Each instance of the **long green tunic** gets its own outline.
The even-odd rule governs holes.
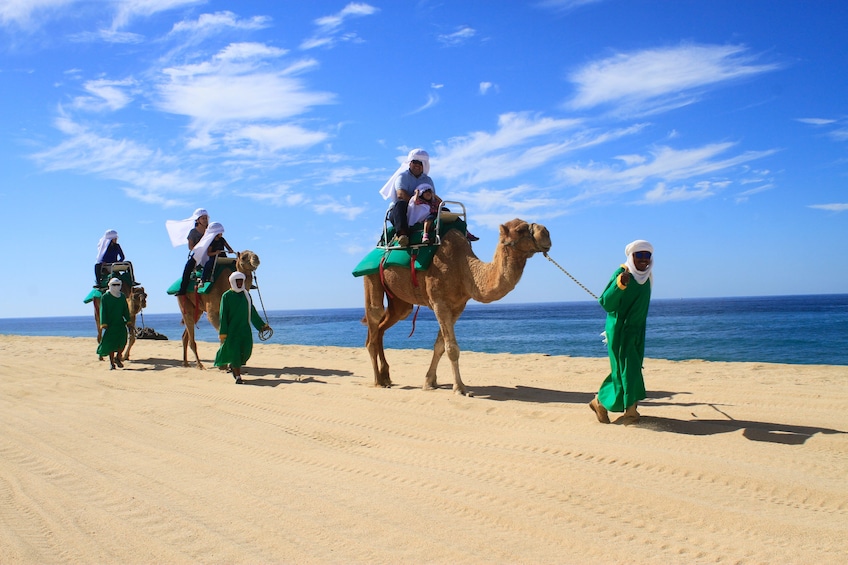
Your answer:
[[[251,322],[257,330],[261,330],[265,324],[254,307],[250,304],[250,311],[248,311],[248,300],[245,293],[228,290],[222,295],[220,310],[220,324],[219,335],[226,335],[225,341],[221,344],[215,358],[214,366],[223,366],[228,365],[239,368],[245,364],[252,354],[253,336],[250,326]]]
[[[646,324],[651,292],[651,283],[650,279],[640,286],[632,277],[626,288],[621,287],[618,278],[624,271],[623,265],[614,273],[599,300],[607,315],[605,327],[611,371],[600,387],[598,394],[599,401],[608,410],[614,412],[622,412],[634,403],[647,398],[642,371],[645,347]]]
[[[130,321],[130,314],[128,304],[124,293],[117,298],[108,292],[104,292],[100,301],[100,324],[106,326],[96,353],[101,356],[120,351],[126,346],[128,336],[126,324]]]

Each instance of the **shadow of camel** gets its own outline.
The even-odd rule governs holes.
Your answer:
[[[702,436],[734,432],[743,429],[743,437],[752,441],[768,442],[789,445],[800,445],[817,433],[828,434],[844,434],[848,432],[825,428],[743,420],[725,419],[693,420],[679,420],[661,417],[643,416],[639,419],[638,427],[661,432],[666,432],[697,436]]]
[[[257,386],[264,386],[273,387],[282,384],[307,383],[321,383],[327,383],[314,377],[336,377],[353,376],[352,372],[344,370],[333,370],[304,367],[262,368],[247,365],[242,370],[243,384]],[[296,377],[297,378],[282,378],[284,374]]]

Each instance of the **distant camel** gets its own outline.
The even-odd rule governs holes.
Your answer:
[[[235,267],[228,265],[224,266],[216,275],[216,279],[207,293],[201,294],[196,292],[184,295],[177,296],[185,328],[182,335],[183,355],[183,366],[189,367],[187,353],[189,345],[194,353],[198,369],[205,369],[198,355],[195,337],[195,326],[204,312],[212,325],[217,331],[220,327],[220,304],[223,293],[230,289],[229,276],[236,270],[246,275],[245,288],[250,289],[253,281],[253,273],[260,264],[258,256],[252,251],[246,250],[239,253],[234,263]]]
[[[416,273],[417,286],[408,268],[391,266],[379,273],[364,276],[365,304],[365,322],[368,327],[366,346],[371,358],[376,386],[388,387],[392,385],[382,339],[386,330],[409,315],[414,305],[427,306],[433,310],[440,328],[435,341],[433,356],[424,383],[424,390],[437,388],[437,365],[446,350],[454,373],[454,393],[467,394],[459,372],[460,352],[453,327],[470,299],[485,303],[499,300],[515,288],[522,275],[527,259],[538,252],[547,252],[551,246],[550,234],[544,226],[515,219],[500,226],[500,238],[492,263],[486,263],[477,258],[464,234],[457,230],[446,232],[429,268]],[[388,302],[384,308],[384,294]]]
[[[130,351],[136,340],[136,329],[135,324],[137,315],[146,307],[146,303],[147,295],[143,287],[132,287],[122,280],[122,293],[126,296],[130,314],[130,322],[127,324],[128,328],[128,341],[125,349],[121,356],[123,360],[130,360]],[[97,343],[101,342],[103,331],[100,324],[100,297],[93,298],[95,320],[97,328]],[[100,361],[104,359],[104,356],[99,356]]]

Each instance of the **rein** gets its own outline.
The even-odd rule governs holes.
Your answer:
[[[548,255],[547,252],[543,252],[544,256],[570,278],[579,286],[584,290],[596,300],[599,298],[561,266]]]
[[[264,305],[258,283],[258,280],[255,271],[252,275],[253,280],[256,284],[257,293],[259,296],[265,322],[269,329],[259,331],[259,339],[262,341],[266,341],[273,336],[273,330],[270,326],[268,322],[268,317]],[[249,294],[249,289],[247,291]]]

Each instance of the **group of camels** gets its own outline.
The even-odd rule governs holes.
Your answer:
[[[499,239],[492,262],[487,263],[477,258],[464,234],[457,230],[450,230],[445,234],[429,268],[411,278],[409,269],[401,267],[387,267],[379,273],[364,276],[365,312],[363,323],[367,325],[366,347],[372,363],[375,386],[390,387],[392,383],[383,345],[385,331],[408,316],[416,304],[432,309],[439,325],[430,365],[425,377],[424,390],[437,388],[437,365],[446,351],[450,360],[454,378],[453,391],[458,394],[468,394],[459,371],[459,351],[454,328],[469,299],[487,303],[501,299],[514,289],[522,276],[527,260],[538,252],[546,253],[551,247],[550,233],[544,226],[515,218],[500,226]],[[204,312],[215,329],[220,327],[219,311],[222,294],[229,288],[228,276],[236,269],[246,275],[245,287],[251,289],[254,272],[261,262],[254,252],[246,250],[240,253],[232,266],[226,266],[218,274],[212,287],[205,294],[193,293],[177,297],[184,325],[182,337],[184,367],[189,367],[187,352],[189,346],[194,353],[197,367],[203,369],[195,340],[195,326]],[[123,291],[129,302],[133,328],[136,314],[147,304],[143,287],[134,288],[124,284]],[[131,331],[124,358],[129,360],[130,350],[135,340],[135,332]],[[99,318],[98,299],[95,303],[95,317]],[[98,318],[98,341],[100,335]]]

